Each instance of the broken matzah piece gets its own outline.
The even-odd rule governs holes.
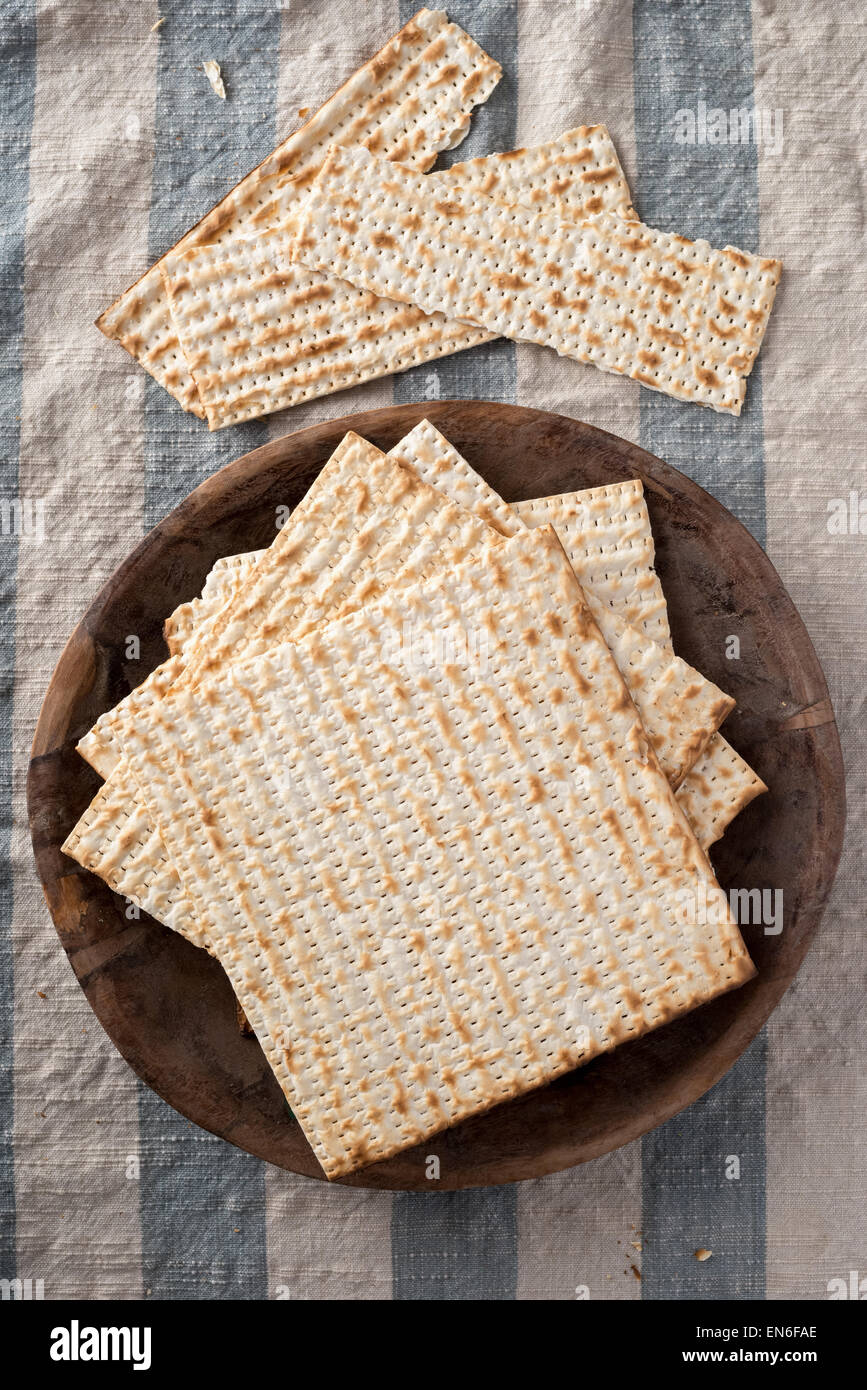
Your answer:
[[[324,268],[366,290],[512,338],[547,345],[561,354],[628,377],[669,395],[739,415],[749,373],[758,352],[772,306],[781,265],[727,246],[722,250],[606,214],[578,224],[497,201],[456,185],[439,197],[415,171],[380,159],[364,148],[332,148],[299,211],[293,257],[313,270]]]
[[[492,334],[389,299],[380,299],[339,279],[291,263],[298,195],[292,184],[263,209],[258,234],[169,253],[160,264],[176,331],[212,430],[225,427],[488,341]],[[554,208],[573,220],[606,212],[634,219],[628,188],[608,131],[598,126],[577,128],[543,145],[475,159],[427,176],[430,195],[459,185],[467,192],[477,191],[501,201]]]
[[[201,595],[178,606],[164,622],[163,633],[170,655],[178,655],[192,636],[200,620],[206,616],[208,603]]]
[[[707,850],[721,837],[732,820],[758,796],[768,791],[768,787],[746,761],[718,732],[708,741],[703,752],[690,769],[677,790],[677,798],[703,849]]]
[[[132,904],[200,946],[210,948],[197,916],[183,890],[177,873],[167,856],[160,834],[150,817],[130,770],[121,763],[103,785],[61,847],[62,851],[96,874]]]
[[[628,220],[637,221],[626,179],[610,134],[603,124],[576,127],[538,145],[499,152],[456,163],[429,175],[430,191],[443,192],[458,184],[468,191],[474,190],[507,205],[516,204],[526,207],[552,209],[566,220],[577,221],[608,212]],[[301,205],[291,187],[280,186],[263,212],[259,227],[281,226],[293,221]]]
[[[173,857],[207,919],[209,938],[327,1177],[342,1176],[538,1085],[748,980],[755,972],[729,909],[647,743],[638,716],[553,532],[532,532],[494,545],[490,554],[302,639],[229,669],[209,685],[207,707],[194,691],[172,691],[149,729],[131,728],[123,746]],[[437,634],[450,659],[428,666],[405,636],[407,618],[416,631]],[[688,914],[699,892],[714,910]]]
[[[528,526],[552,523],[586,592],[596,600],[593,610],[598,622],[603,620],[597,603],[606,602],[618,613],[625,591],[620,579],[612,585],[606,573],[604,583],[587,570],[586,536],[589,517],[593,516],[596,530],[599,510],[609,514],[612,494],[619,495],[628,510],[630,533],[630,622],[666,649],[673,652],[664,595],[653,565],[654,554],[650,522],[640,480],[517,503],[514,509]],[[677,789],[677,796],[704,851],[719,839],[733,818],[768,787],[719,732],[714,734]]]
[[[392,158],[425,170],[440,150],[457,145],[467,132],[473,107],[487,100],[501,75],[501,69],[458,25],[449,23],[445,12],[421,9],[374,57],[356,71],[300,129],[294,132],[178,242],[175,249],[219,241],[257,227],[257,215],[279,187],[290,184],[298,196],[304,191],[332,141],[363,142]],[[104,335],[117,341],[187,409],[204,416],[196,387],[187,367],[174,329],[158,263],[96,320]]]
[[[213,616],[220,607],[232,597],[253,566],[263,557],[263,549],[221,558],[217,560],[208,575],[201,595],[178,606],[165,621],[163,631],[170,655],[177,655],[201,624]]]

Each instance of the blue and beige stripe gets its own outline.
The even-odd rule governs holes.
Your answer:
[[[764,414],[768,554],[780,570],[810,633],[827,677],[843,743],[850,827],[831,900],[798,982],[768,1023],[767,1122],[767,1298],[827,1298],[829,1281],[866,1269],[863,1232],[864,1154],[864,1067],[858,1065],[856,1035],[845,1027],[844,976],[857,991],[861,977],[845,965],[862,951],[867,868],[857,817],[867,789],[859,717],[867,675],[867,649],[864,642],[864,535],[829,533],[828,501],[864,491],[863,430],[852,432],[864,391],[858,320],[844,308],[867,278],[851,257],[853,229],[863,223],[863,195],[852,176],[862,156],[863,132],[851,75],[861,70],[865,14],[855,7],[816,6],[811,0],[787,0],[786,6],[753,7],[757,107],[770,115],[782,138],[758,148],[762,248],[785,257],[784,279],[762,354],[766,390]],[[822,80],[816,78],[816,53],[822,53]],[[822,190],[819,197],[803,196],[806,189]]]
[[[21,543],[18,567],[14,731],[17,801],[14,926],[16,952],[14,1073],[18,1267],[22,1277],[44,1278],[46,1297],[133,1295],[141,1290],[137,1183],[126,1176],[139,1142],[134,1078],[100,1030],[61,952],[33,874],[23,821],[23,775],[35,712],[60,646],[94,590],[129,551],[141,531],[142,467],[140,393],[126,390],[139,376],[121,354],[105,354],[98,333],[85,327],[122,277],[142,263],[149,200],[153,61],[148,46],[130,75],[125,14],[112,12],[94,34],[87,13],[75,7],[39,6],[24,268],[24,328],[19,485],[22,496],[45,500],[45,543]],[[97,86],[69,82],[69,53],[85,42],[101,81]],[[104,191],[98,236],[85,237],[97,181]],[[87,439],[86,451],[69,445]]]
[[[712,109],[754,106],[751,0],[635,0],[633,14],[635,107],[638,178],[633,191],[639,214],[651,225],[756,252],[759,233],[757,154],[755,144],[684,145],[675,142],[676,112],[697,109],[700,100]],[[724,1080],[696,1105],[644,1139],[642,1144],[644,1256],[642,1289],[644,1298],[762,1298],[765,1290],[765,1042],[762,1034]],[[760,363],[750,378],[744,412],[739,419],[699,410],[655,393],[642,391],[640,443],[707,487],[764,542],[765,504]],[[698,1247],[713,1250],[713,1259],[700,1263],[693,1254]],[[738,1157],[740,1178],[728,1177],[730,1157]]]
[[[3,279],[0,289],[0,495],[8,505],[18,497],[22,368],[21,351],[24,321],[23,288],[30,149],[36,58],[36,23],[34,3],[16,5],[4,0],[0,33],[0,126],[3,132],[2,167],[6,211],[2,236]],[[15,1109],[12,1037],[15,1007],[13,967],[13,876],[11,868],[12,782],[17,546],[14,535],[4,535],[0,547],[0,590],[3,596],[0,623],[0,768],[3,804],[0,819],[0,1002],[0,1277],[12,1279],[17,1276],[16,1247],[16,1201],[13,1140]]]
[[[640,1144],[633,1144],[592,1163],[519,1186],[517,1208],[519,1254],[518,1299],[570,1300],[587,1294],[590,1299],[638,1300],[642,1289],[633,1271],[640,1268],[641,1186]],[[519,7],[521,78],[518,141],[522,146],[544,140],[552,132],[601,120],[608,123],[627,177],[634,175],[632,0],[607,0],[606,4],[551,3],[547,0],[522,0]],[[588,420],[625,438],[637,439],[639,424],[639,387],[559,358],[544,349],[523,343],[518,349],[518,400],[528,405]],[[580,53],[580,66],[571,58]],[[564,488],[574,480],[563,478]]]

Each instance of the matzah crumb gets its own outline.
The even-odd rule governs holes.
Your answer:
[[[205,60],[202,65],[211,86],[216,95],[222,100],[226,100],[226,93],[224,84],[221,75],[221,69],[219,64],[213,60]]]

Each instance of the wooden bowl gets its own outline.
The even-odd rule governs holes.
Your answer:
[[[271,442],[218,471],[151,532],[105,586],[69,639],[47,691],[37,727],[28,778],[28,808],[38,871],[60,939],[98,1020],[138,1075],[175,1108],[204,1128],[278,1166],[319,1179],[323,1175],[255,1040],[239,1033],[230,983],[215,960],[151,919],[126,920],[123,903],[102,882],[62,854],[59,847],[97,789],[98,778],[73,749],[80,736],[165,656],[162,621],[178,603],[196,595],[216,558],[267,544],[273,537],[276,506],[296,504],[346,431],[351,428],[386,450],[426,415],[508,501],[640,477],[646,489],[676,650],[738,699],[724,732],[772,789],[738,817],[712,855],[723,888],[775,888],[783,891],[784,927],[779,935],[766,935],[761,925],[742,928],[759,975],[749,984],[553,1083],[345,1180],[359,1187],[432,1190],[423,1163],[429,1152],[441,1155],[441,1189],[501,1183],[544,1175],[599,1156],[642,1135],[696,1100],[725,1074],[761,1027],[793,979],[819,923],[841,850],[845,810],[841,751],[825,680],[806,630],[769,559],[741,524],[697,484],[636,446],[573,419],[500,403],[447,401],[387,408],[322,424]],[[124,647],[131,632],[141,637],[141,661],[128,662]],[[732,632],[740,636],[741,658],[725,660],[725,638]]]

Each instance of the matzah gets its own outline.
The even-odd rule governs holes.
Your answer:
[[[233,596],[249,571],[261,558],[265,551],[259,550],[221,558],[217,560],[208,575],[201,596],[180,605],[169,615],[164,624],[164,637],[171,655],[177,655],[199,626],[213,616],[228,599]]]
[[[474,106],[486,101],[501,75],[501,69],[459,26],[449,23],[445,12],[422,9],[368,62],[358,69],[301,128],[287,138],[176,244],[175,250],[222,241],[243,231],[256,232],[258,215],[279,188],[290,186],[297,195],[304,191],[332,141],[360,142],[421,169],[429,168],[440,150],[457,145],[466,133]],[[204,412],[175,334],[158,262],[96,320],[101,332],[118,342],[187,409],[202,416]]]
[[[506,536],[517,533],[516,516],[525,526],[554,525],[604,636],[607,623],[605,608],[621,623],[632,625],[665,650],[672,650],[665,597],[654,569],[654,545],[640,479],[506,505],[429,422],[423,421],[389,453]],[[211,619],[246,580],[253,565],[262,558],[262,550],[218,558],[209,574],[201,596],[178,606],[165,622],[164,632],[171,653],[177,653],[199,625]]]
[[[672,654],[664,598],[652,564],[652,537],[640,480],[585,490],[563,498],[546,498],[512,508],[498,496],[429,422],[423,420],[389,454],[504,535],[514,535],[522,524],[538,525],[546,517],[560,517],[561,539],[599,627],[631,692],[671,785],[677,789],[735,703]],[[211,572],[200,600],[184,606],[187,639],[199,624],[214,618],[229,594],[245,582],[262,551],[221,560]],[[690,815],[698,811],[701,797],[690,797]],[[636,562],[631,551],[637,547],[640,560]]]
[[[97,875],[132,904],[200,946],[209,949],[209,944],[197,916],[184,893],[177,872],[169,861],[160,835],[149,815],[133,778],[127,767],[121,763],[103,785],[62,846],[63,852]]]
[[[629,593],[631,624],[657,641],[662,648],[673,652],[664,595],[653,565],[653,545],[649,518],[639,481],[516,503],[515,510],[528,526],[552,523],[589,598],[607,602],[619,613],[625,594]],[[703,849],[708,850],[739,812],[768,787],[720,733],[715,733],[677,789],[677,797]],[[596,532],[602,519],[602,535],[610,535],[612,496],[621,499],[627,509],[630,534],[629,571],[632,582],[624,586],[622,575],[606,576],[604,589],[585,569],[587,556],[586,535],[591,519]],[[594,606],[594,614],[600,622],[599,606]],[[649,546],[649,557],[642,551]]]
[[[576,224],[514,205],[508,207],[458,184],[439,197],[415,171],[378,158],[363,148],[332,148],[299,211],[293,258],[312,269],[326,269],[365,290],[517,340],[547,345],[563,355],[633,379],[675,397],[739,415],[749,373],[758,352],[772,305],[782,265],[727,246],[722,251],[607,214]]]
[[[174,691],[160,704],[149,729],[130,729],[123,746],[173,857],[207,919],[209,938],[327,1177],[342,1176],[536,1086],[744,982],[755,973],[729,909],[647,743],[638,717],[554,534],[535,532],[493,544],[490,555],[288,645],[228,670],[209,685],[207,706],[194,691]],[[402,638],[407,619],[420,630],[441,634],[451,659],[435,669],[419,665]],[[709,902],[708,925],[686,925],[698,892]]]
[[[591,603],[597,622],[604,624],[603,605],[609,608],[667,651],[672,649],[666,599],[654,567],[655,548],[641,480],[634,479],[568,493],[518,502],[512,505],[520,520],[529,527],[552,524]]]
[[[734,817],[759,795],[768,791],[767,786],[746,761],[718,732],[707,744],[703,753],[690,769],[677,791],[677,799],[704,850],[719,840]]]
[[[258,234],[170,253],[160,264],[175,327],[211,429],[221,428],[488,341],[492,334],[386,299],[380,299],[341,280],[291,264],[294,220],[299,198],[292,185],[291,198],[281,191],[263,211]],[[628,188],[610,136],[604,126],[580,127],[542,145],[476,159],[427,176],[429,196],[458,187],[529,207],[549,206],[574,220],[603,212],[634,218]]]

